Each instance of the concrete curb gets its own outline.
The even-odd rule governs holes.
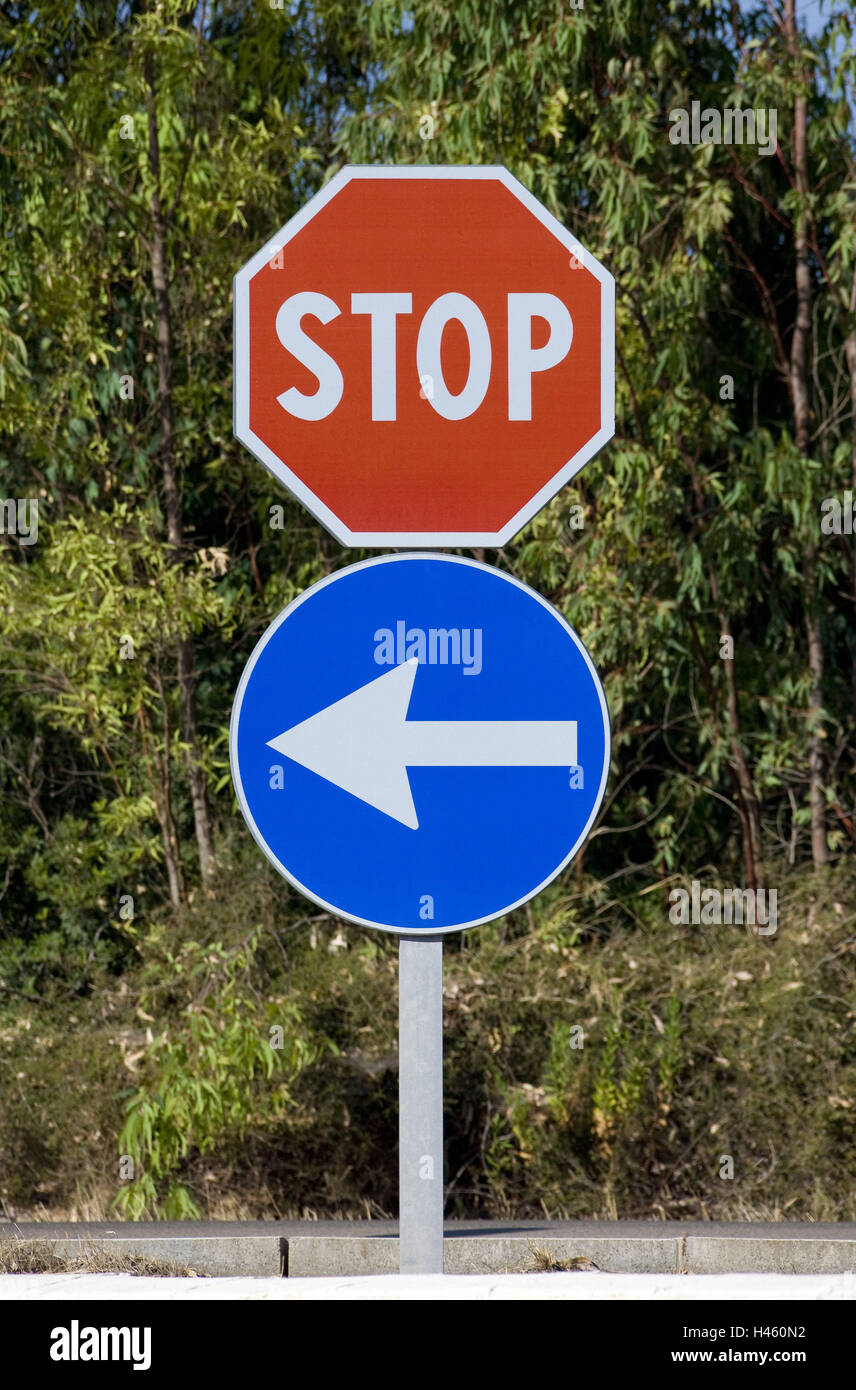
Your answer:
[[[281,1277],[286,1271],[286,1241],[278,1237],[166,1237],[162,1238],[90,1237],[75,1239],[49,1239],[26,1237],[27,1246],[44,1246],[45,1251],[73,1259],[91,1255],[97,1257],[100,1251],[111,1255],[138,1255],[194,1270],[197,1274],[219,1277],[240,1276],[263,1277]],[[6,1236],[0,1238],[0,1253],[14,1243]]]
[[[693,1273],[785,1273],[839,1274],[856,1271],[856,1240],[846,1239],[707,1237],[688,1236],[684,1241],[686,1268]]]
[[[535,1252],[549,1252],[557,1263],[563,1263],[582,1257],[592,1261],[600,1270],[621,1273],[680,1273],[679,1241],[666,1238],[588,1238],[447,1236],[444,1242],[445,1272],[450,1275],[519,1273],[537,1269]],[[398,1240],[394,1238],[312,1237],[292,1237],[288,1242],[288,1277],[308,1277],[370,1275],[398,1272]]]
[[[536,1252],[549,1253],[558,1265],[584,1257],[605,1274],[725,1274],[738,1273],[839,1274],[856,1272],[856,1238],[754,1235],[749,1231],[744,1235],[631,1236],[553,1235],[545,1231],[518,1235],[447,1235],[445,1242],[445,1266],[447,1275],[494,1275],[537,1270]],[[107,1236],[96,1234],[59,1238],[27,1234],[23,1239],[69,1257],[106,1252],[147,1257],[190,1268],[202,1275],[311,1278],[382,1275],[398,1273],[398,1240],[393,1234],[305,1235],[244,1234],[235,1232],[216,1236]],[[16,1238],[3,1232],[0,1249]]]
[[[447,1274],[504,1274],[537,1269],[536,1252],[548,1252],[559,1265],[580,1258],[590,1260],[601,1272],[628,1274],[799,1273],[804,1274],[847,1273],[856,1271],[856,1241],[745,1237],[623,1238],[561,1238],[538,1236],[531,1238],[509,1237],[450,1237],[445,1240],[445,1270]],[[397,1272],[398,1242],[394,1239],[363,1239],[328,1237],[296,1237],[288,1241],[288,1273],[290,1277],[321,1277],[383,1274]]]

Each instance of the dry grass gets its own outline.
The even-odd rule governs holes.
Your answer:
[[[137,1276],[180,1277],[204,1277],[189,1267],[140,1255],[130,1255],[81,1241],[80,1254],[73,1255],[57,1251],[55,1242],[40,1240],[0,1240],[0,1274],[61,1273],[122,1273]]]
[[[566,1261],[557,1260],[552,1251],[545,1248],[530,1246],[529,1250],[531,1263],[520,1272],[528,1273],[535,1272],[600,1272],[598,1266],[586,1256],[572,1257]]]
[[[856,902],[851,866],[824,879],[777,867],[779,931],[764,939],[738,927],[680,928],[670,923],[661,896],[633,896],[629,925],[616,908],[545,891],[533,906],[531,931],[521,920],[464,934],[444,960],[444,1081],[451,1180],[449,1214],[459,1217],[783,1222],[855,1220],[856,1068],[853,1063]],[[274,1122],[255,1118],[240,1140],[227,1124],[210,1152],[191,1148],[176,1177],[206,1220],[385,1216],[397,1207],[397,1089],[393,1073],[354,1066],[352,1056],[384,1058],[394,1049],[397,1025],[395,958],[377,934],[355,928],[347,956],[309,947],[299,931],[289,937],[289,973],[280,973],[273,951],[254,963],[253,987],[261,997],[294,999],[313,1037],[331,1037],[339,1051],[322,1055],[294,1084],[294,1104]],[[9,1220],[117,1222],[117,1140],[129,1080],[111,1035],[132,1023],[141,980],[129,973],[112,993],[67,1006],[0,1012],[0,1205]],[[164,985],[147,1010],[158,1018],[152,1032],[185,1027],[176,1011],[171,971],[149,962]],[[209,932],[249,928],[248,908],[225,890]],[[156,1098],[160,1072],[141,1064],[138,1078]],[[271,905],[239,884],[259,919]],[[166,1216],[166,1181],[149,1216]],[[734,1157],[733,1181],[720,1176],[722,1154]],[[570,1030],[584,1028],[584,1048],[570,1047]],[[196,919],[181,931],[202,932]]]

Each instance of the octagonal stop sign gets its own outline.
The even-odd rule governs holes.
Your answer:
[[[510,539],[614,433],[614,283],[612,277],[504,167],[367,167],[344,168],[242,268],[235,279],[235,434],[342,544],[350,546],[498,546]]]

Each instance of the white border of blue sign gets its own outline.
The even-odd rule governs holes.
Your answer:
[[[466,557],[421,552],[378,556],[343,568],[313,585],[284,609],[267,629],[256,645],[247,662],[241,677],[232,710],[229,739],[231,774],[241,811],[258,845],[276,870],[303,895],[337,918],[402,936],[417,937],[439,936],[485,924],[504,916],[532,899],[559,875],[573,859],[587,838],[600,810],[610,770],[612,734],[610,716],[599,675],[582,641],[560,612],[538,593],[514,577],[483,563]],[[577,647],[594,681],[607,734],[607,749],[601,781],[590,816],[582,832],[568,854],[555,870],[529,893],[498,911],[478,919],[442,927],[424,928],[400,927],[355,916],[320,898],[297,879],[272,852],[257,827],[243,791],[237,756],[237,732],[244,692],[256,663],[272,636],[293,612],[317,592],[341,578],[344,574],[383,564],[406,562],[412,559],[428,559],[440,562],[464,565],[489,572],[493,576],[519,588],[543,606],[565,629]]]
[[[614,356],[615,285],[611,273],[503,166],[453,166],[417,165],[409,166],[345,166],[239,270],[234,278],[234,401],[233,434],[344,547],[501,547],[514,537],[614,434]],[[270,261],[305,225],[353,179],[405,179],[499,180],[601,285],[601,429],[498,532],[428,532],[424,533],[354,532],[308,488],[276,453],[249,428],[249,364],[250,338],[249,284],[252,277],[265,263]]]

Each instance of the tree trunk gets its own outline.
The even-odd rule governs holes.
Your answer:
[[[726,682],[726,702],[731,748],[739,794],[744,833],[744,855],[747,871],[747,887],[754,892],[764,885],[763,861],[762,857],[760,808],[742,744],[734,660],[733,656],[724,656],[723,660]],[[733,638],[728,615],[724,609],[719,609],[720,636],[729,638],[729,647],[733,647]],[[716,576],[711,569],[710,580],[713,593],[717,596]]]
[[[789,381],[794,420],[795,442],[800,455],[808,456],[810,444],[810,421],[807,364],[808,341],[811,322],[811,277],[807,231],[807,210],[808,182],[806,97],[800,87],[794,101],[794,176],[799,200],[795,221],[795,262],[796,316],[791,344]],[[812,856],[815,869],[827,862],[825,799],[823,787],[824,757],[821,719],[824,654],[816,596],[817,574],[815,546],[810,544],[805,556],[805,623],[811,681],[809,703],[809,793]],[[792,57],[798,58],[799,42],[795,14],[795,0],[786,0],[784,18],[787,44]],[[805,71],[800,69],[795,78],[801,84],[808,80]]]
[[[157,407],[161,436],[162,481],[168,539],[177,564],[184,560],[184,541],[181,502],[176,469],[172,403],[172,349],[170,305],[166,260],[166,237],[160,187],[160,166],[154,69],[151,55],[146,55],[144,71],[148,120],[148,158],[153,180],[151,207],[151,267],[156,306],[156,349],[158,376]],[[178,676],[182,737],[188,749],[188,770],[198,855],[203,882],[211,879],[215,868],[205,773],[200,760],[198,728],[196,713],[195,664],[192,638],[180,638],[178,649]]]
[[[165,863],[167,870],[170,900],[174,907],[180,906],[184,899],[184,884],[179,847],[172,815],[169,758],[169,715],[162,683],[158,676],[157,683],[164,713],[164,743],[163,756],[159,758],[156,744],[154,756],[160,777],[156,777],[148,749],[148,725],[143,704],[137,708],[142,740],[142,755],[148,773],[151,792],[161,832]]]
[[[822,698],[821,690],[824,671],[824,655],[819,624],[816,619],[814,608],[810,607],[806,614],[806,627],[811,677],[809,775],[812,855],[814,866],[818,867],[828,862],[828,852],[826,834],[826,809],[823,781]],[[811,599],[814,587],[813,558],[811,558],[812,572],[806,575]]]
[[[851,468],[851,490],[856,501],[856,328],[852,328],[845,341],[845,349],[850,386],[852,447]],[[853,614],[852,631],[856,634],[856,536],[854,542],[852,569],[852,588]],[[855,647],[851,668],[852,699],[854,715],[856,718],[856,649]],[[856,274],[854,274],[851,289],[849,309],[852,323],[856,323]]]
[[[760,806],[754,788],[754,784],[742,740],[734,656],[723,657],[726,682],[726,702],[731,758],[728,768],[734,787],[741,827],[744,861],[748,888],[755,891],[764,885]],[[707,572],[712,600],[717,612],[721,637],[729,638],[729,647],[733,649],[733,636],[728,613],[720,598],[717,574],[713,564],[708,561]],[[679,438],[678,444],[689,471],[699,519],[705,511],[705,496],[693,454]],[[710,668],[694,625],[692,629],[708,684],[712,712],[716,705]]]

